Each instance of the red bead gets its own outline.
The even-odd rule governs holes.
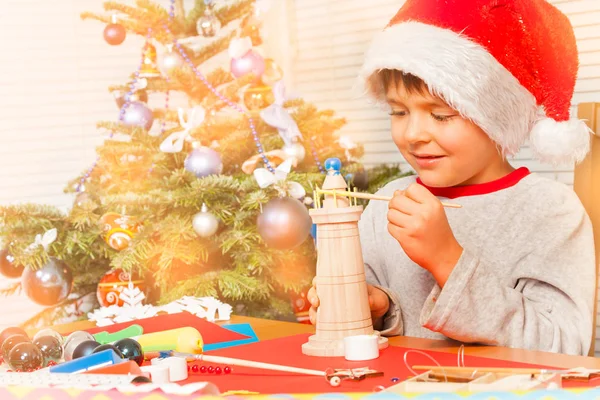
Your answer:
[[[32,372],[35,370],[33,368],[29,368],[28,367],[27,372]]]
[[[231,368],[229,366],[227,366],[223,368],[223,372],[226,374],[232,373],[230,372],[232,371]]]
[[[199,366],[196,364],[194,364],[191,369],[192,369],[192,372],[197,373],[199,372]]]
[[[213,366],[209,366],[207,369],[207,372],[210,373],[214,373],[215,370]]]
[[[22,372],[20,369],[16,369],[15,372],[19,373]]]
[[[13,372],[13,371],[9,369],[5,372]]]
[[[221,368],[219,367],[215,367],[215,373],[217,374],[221,374],[222,372]]]
[[[207,371],[207,367],[203,365],[199,367],[199,369],[201,373],[206,373]]]
[[[187,368],[188,373],[191,372],[191,367],[188,363]]]
[[[50,362],[49,360],[47,364],[49,367],[57,365],[57,363],[55,361],[51,360]]]

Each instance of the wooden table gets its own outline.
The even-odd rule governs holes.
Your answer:
[[[465,355],[469,355],[548,366],[560,368],[566,368],[583,367],[600,369],[600,360],[592,357],[574,356],[510,348],[469,345],[465,348]],[[252,318],[239,316],[233,316],[228,323],[250,323],[261,341],[298,334],[314,332],[314,327],[310,325]],[[389,340],[390,345],[419,349],[432,350],[456,354],[461,344],[448,340],[435,340],[410,337],[394,337]],[[91,322],[83,321],[52,328],[63,334],[77,330],[91,329],[96,326]]]

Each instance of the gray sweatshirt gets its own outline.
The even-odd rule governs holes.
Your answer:
[[[475,343],[574,354],[588,354],[592,336],[592,318],[596,276],[594,246],[591,222],[576,194],[564,184],[538,175],[522,168],[495,182],[456,188],[428,188],[439,198],[461,204],[462,208],[445,208],[446,214],[454,234],[464,251],[442,290],[431,274],[408,258],[399,244],[387,231],[388,202],[372,201],[366,207],[359,223],[360,237],[368,283],[383,288],[390,298],[390,309],[382,319],[373,322],[385,337],[399,335],[439,339],[446,337],[466,343]],[[414,175],[388,183],[378,194],[390,196],[417,180]]]

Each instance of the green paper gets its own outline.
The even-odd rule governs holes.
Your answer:
[[[107,344],[115,342],[122,339],[135,337],[143,334],[143,327],[139,325],[135,324],[124,329],[114,333],[109,333],[105,331],[93,335],[96,341],[101,344]]]

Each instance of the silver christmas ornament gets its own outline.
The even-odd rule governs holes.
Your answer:
[[[152,127],[153,121],[153,114],[151,109],[145,104],[141,102],[132,102],[125,108],[125,112],[123,116],[123,124],[130,126],[137,127],[141,127],[148,131]]]
[[[33,338],[32,341],[34,341],[41,337],[46,336],[50,336],[54,337],[59,340],[59,341],[62,345],[64,339],[63,336],[56,331],[52,329],[48,328],[40,330],[38,333],[36,333]]]
[[[305,157],[306,152],[304,147],[301,143],[296,142],[289,145],[284,146],[282,150],[283,150],[286,155],[291,158],[295,158],[298,162],[299,163],[303,161]]]
[[[172,69],[180,68],[184,65],[184,61],[182,57],[176,52],[171,49],[169,49],[167,53],[166,52],[160,61],[160,65],[161,71],[165,74],[169,73]]]
[[[301,200],[305,197],[306,193],[306,192],[303,186],[297,182],[291,181],[287,183],[288,185],[287,191],[290,196],[296,199]]]
[[[215,174],[217,175],[222,172],[223,165],[219,153],[207,147],[199,147],[190,152],[184,162],[185,169],[195,174],[199,178]]]
[[[259,216],[257,220],[257,229],[262,238],[268,246],[279,249],[292,249],[302,244],[310,234],[312,223],[309,213],[305,206],[298,200],[288,197],[271,199],[263,208],[263,212]]]
[[[194,230],[199,236],[204,237],[209,237],[213,235],[217,232],[219,225],[219,221],[212,213],[208,212],[207,206],[203,204],[200,212],[194,215],[192,223]]]
[[[205,11],[205,15],[198,19],[196,27],[198,33],[204,37],[214,37],[221,28],[221,24],[219,20],[213,13],[209,6]]]

